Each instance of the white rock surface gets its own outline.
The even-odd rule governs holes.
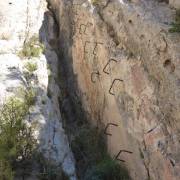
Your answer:
[[[34,136],[37,138],[40,145],[40,150],[43,152],[44,156],[61,166],[63,169],[69,176],[71,180],[75,180],[76,179],[73,155],[68,144],[68,140],[62,127],[62,119],[59,111],[58,96],[60,91],[54,79],[57,78],[58,66],[58,58],[55,52],[51,48],[47,43],[47,48],[44,56],[43,54],[38,58],[22,59],[17,55],[19,50],[23,45],[24,42],[34,35],[38,35],[42,32],[47,33],[52,33],[53,31],[50,26],[47,32],[42,29],[46,27],[42,25],[45,13],[47,11],[46,6],[46,0],[12,0],[10,1],[0,1],[0,65],[1,69],[0,78],[0,100],[1,104],[12,95],[17,96],[17,91],[20,86],[26,88],[28,84],[24,76],[24,65],[28,62],[37,63],[37,69],[34,73],[31,83],[34,89],[37,90],[37,100],[35,105],[30,110],[30,114],[29,123],[35,127]],[[50,80],[48,75],[48,63],[52,63],[52,72]],[[43,22],[48,26],[48,20]],[[47,97],[48,91],[51,97]],[[46,34],[43,34],[43,38],[47,36]]]

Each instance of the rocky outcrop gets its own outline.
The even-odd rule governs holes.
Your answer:
[[[58,77],[57,69],[58,65],[58,58],[50,42],[55,39],[57,35],[55,29],[54,31],[55,24],[53,16],[46,7],[47,5],[45,0],[13,0],[9,1],[0,1],[0,64],[1,68],[0,83],[0,100],[2,105],[11,96],[21,97],[22,93],[21,89],[28,89],[30,86],[36,93],[36,102],[30,109],[29,115],[27,118],[27,123],[34,128],[34,136],[38,141],[39,149],[46,158],[59,166],[61,166],[64,171],[72,180],[76,179],[74,161],[72,153],[69,146],[68,140],[62,127],[62,119],[59,110],[59,106],[58,99],[60,92],[56,82]],[[22,57],[19,52],[32,37],[40,38],[45,47],[45,53],[35,57]],[[34,67],[31,71],[34,72],[27,72],[27,65]]]
[[[180,161],[179,157],[180,147],[179,141],[180,117],[179,111],[180,105],[180,71],[179,61],[180,37],[178,33],[170,34],[168,30],[175,18],[175,9],[173,9],[165,1],[145,0],[134,0],[130,1],[122,0],[107,1],[109,0],[93,1],[57,0],[49,0],[49,7],[55,13],[59,26],[59,42],[60,63],[63,64],[66,73],[68,88],[73,99],[81,98],[83,105],[93,124],[104,129],[107,136],[108,147],[110,154],[122,163],[126,165],[133,179],[159,179],[164,180],[179,179]]]
[[[169,4],[175,8],[180,8],[180,1],[176,0],[169,0]]]

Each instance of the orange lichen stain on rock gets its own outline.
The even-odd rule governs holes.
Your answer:
[[[174,177],[171,170],[172,165],[171,164],[169,160],[166,160],[164,164],[163,162],[164,167],[163,178],[163,180],[173,180],[174,178],[172,177]]]
[[[156,130],[150,133],[145,135],[144,137],[147,147],[149,147],[155,156],[156,153],[156,157],[160,160],[159,161],[163,162],[161,163],[162,165],[162,169],[160,173],[161,175],[162,173],[162,179],[165,180],[173,180],[173,175],[171,170],[172,166],[169,160],[170,159],[165,159],[165,155],[164,157],[160,149],[158,149],[158,145],[157,145],[159,140],[162,139],[160,140],[164,139],[164,136],[162,130],[158,129],[160,130]]]
[[[144,135],[144,140],[145,138],[146,145],[151,146],[156,146],[158,141],[158,140],[162,139],[160,140],[164,139],[164,135],[163,132],[160,127],[159,127],[155,129],[151,132]]]
[[[141,93],[145,87],[145,80],[143,72],[140,66],[136,64],[137,65],[132,66],[131,69],[132,81],[134,88],[135,92],[139,97]]]

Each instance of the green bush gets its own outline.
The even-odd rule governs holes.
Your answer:
[[[36,98],[36,92],[33,88],[29,88],[26,92],[25,90],[25,97],[24,95],[25,99],[25,102],[28,107],[29,107],[35,104]]]
[[[169,29],[169,32],[173,33],[178,32],[176,33],[180,33],[180,10],[176,10],[176,14],[175,23],[174,21],[171,25],[173,26]]]
[[[98,5],[99,1],[100,0],[91,0],[92,5],[94,6]]]
[[[14,174],[14,173],[11,166],[8,161],[4,160],[5,159],[0,159],[0,179],[3,180],[13,180]]]
[[[127,170],[123,167],[122,167],[115,161],[110,157],[109,156],[106,147],[105,139],[102,132],[95,128],[88,125],[84,125],[78,129],[78,134],[77,134],[72,142],[72,149],[74,153],[79,172],[82,180],[127,180],[131,179],[129,178]]]
[[[169,32],[173,33],[177,33],[175,32],[180,33],[180,23],[175,22],[175,23],[170,24],[173,26],[169,29]]]
[[[25,102],[16,98],[10,98],[3,106],[1,109],[0,114],[0,168],[0,179],[5,179],[9,180],[13,178],[14,172],[20,162],[25,162],[26,160],[31,158],[36,143],[32,136],[32,131],[30,127],[27,127],[26,122],[25,124],[24,119],[28,112],[28,107]]]
[[[35,36],[33,36],[29,39],[30,40],[25,43],[24,44],[23,48],[18,54],[21,58],[25,57],[29,58],[34,57],[39,57],[40,55],[44,50],[44,45],[40,43],[38,38]]]
[[[96,128],[85,126],[84,126],[79,129],[79,133],[75,136],[75,138],[72,142],[72,147],[74,151],[75,154],[79,154],[79,159],[77,160],[81,160],[81,155],[87,158],[88,160],[88,164],[86,165],[93,164],[94,164],[100,161],[104,157],[106,153],[106,149],[104,137],[103,137],[101,132],[99,132]],[[85,164],[84,165],[85,167]]]
[[[37,70],[37,63],[27,62],[25,66],[26,69],[31,73],[32,73]]]
[[[88,170],[87,171],[84,180],[129,180],[130,178],[126,169],[120,166],[117,162],[113,160],[109,157],[107,157],[104,159],[98,164],[92,167]]]
[[[40,164],[40,172],[37,176],[38,179],[41,180],[69,180],[69,178],[63,171],[61,167],[57,167],[56,165],[52,164],[52,162],[48,161],[44,158],[42,154],[38,153],[40,154],[37,154],[37,158],[36,161],[37,159],[39,166]]]
[[[36,141],[33,137],[32,132],[32,126],[30,127],[26,124],[25,119],[28,114],[29,114],[29,110],[30,106],[34,104],[36,95],[35,91],[31,87],[27,90],[20,88],[19,92],[21,95],[21,99],[13,97],[8,100],[0,109],[0,180],[13,180],[14,178],[21,179],[19,178],[25,179],[30,176],[34,165],[35,165],[36,169],[37,176],[39,180],[69,180],[68,176],[63,172],[62,168],[57,166],[48,160],[44,158],[42,154],[37,152],[37,146]]]
[[[18,88],[16,93],[18,97],[22,97],[20,98],[24,99],[24,103],[27,108],[27,109],[31,106],[35,104],[37,92],[31,87],[27,88],[29,89],[25,89],[21,87],[19,88]]]

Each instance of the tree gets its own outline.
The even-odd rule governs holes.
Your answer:
[[[2,107],[1,111],[0,112],[0,179],[5,180],[11,180],[14,174],[14,172],[13,172],[19,163],[23,164],[31,158],[36,143],[32,135],[32,131],[30,127],[27,127],[27,125],[24,120],[29,110],[29,106],[26,101],[20,100],[16,98],[10,98]]]

